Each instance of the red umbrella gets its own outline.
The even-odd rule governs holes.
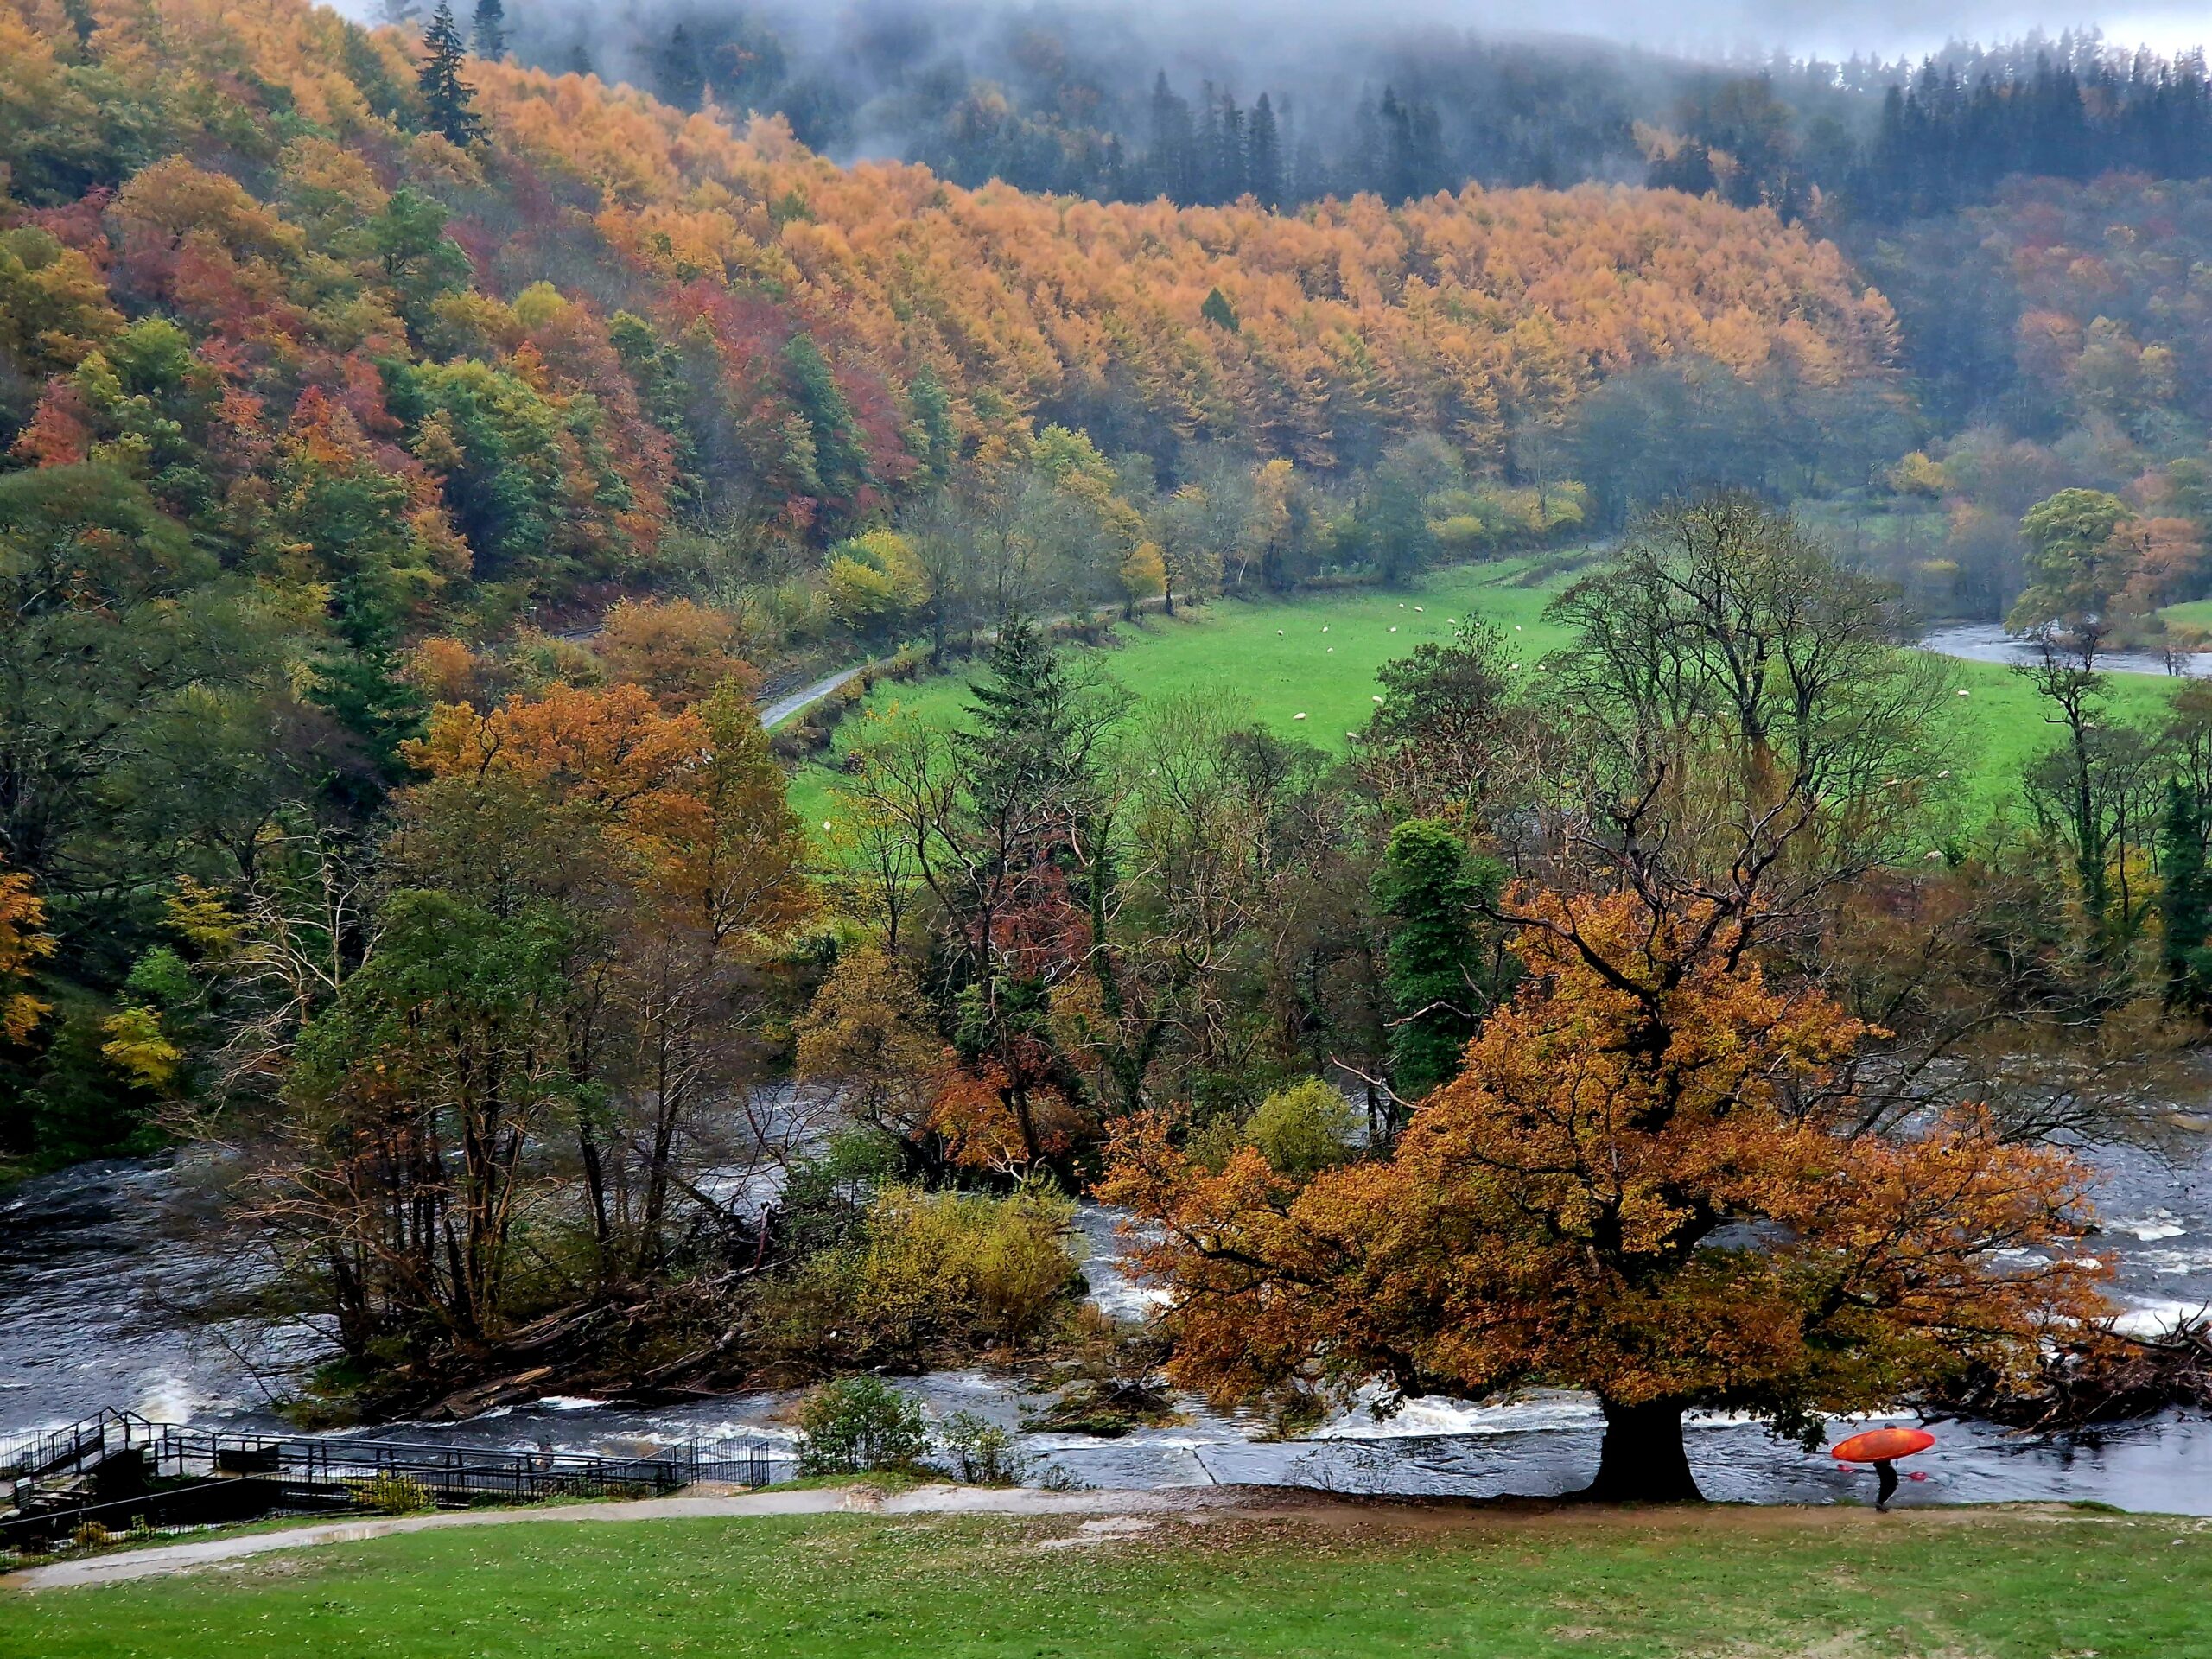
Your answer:
[[[1849,1438],[1834,1447],[1831,1455],[1841,1462],[1872,1463],[1893,1460],[1923,1451],[1936,1444],[1936,1437],[1926,1431],[1893,1427],[1867,1431]]]

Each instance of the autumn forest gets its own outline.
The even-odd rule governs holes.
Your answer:
[[[1834,1415],[1912,1407],[2048,1430],[2212,1400],[2204,1328],[2121,1319],[2092,1200],[2097,1147],[2164,1148],[2212,1032],[2212,695],[2187,675],[2212,641],[2212,92],[2202,61],[2041,38],[1907,61],[1700,61],[1566,42],[1382,40],[1350,90],[1287,58],[1247,85],[1173,83],[1128,29],[923,5],[809,27],[767,10],[661,3],[596,20],[531,0],[350,17],[302,0],[0,0],[0,1190],[98,1159],[182,1170],[237,1270],[201,1288],[194,1318],[293,1321],[318,1345],[273,1387],[303,1425],[462,1416],[553,1394],[651,1401],[985,1363],[1050,1379],[1060,1427],[1116,1433],[1201,1400],[1293,1436],[1345,1404],[1583,1390],[1605,1425],[1592,1497],[1692,1499],[1685,1414],[1739,1413],[1809,1448]],[[1202,690],[1167,689],[1145,652],[1278,605],[1325,685],[1349,604],[1406,608],[1350,731],[1257,707],[1254,663],[1224,643]],[[1103,1310],[1070,1229],[1102,1204],[1124,1220],[1146,1316]],[[1473,569],[1498,608],[1433,618],[1438,574]],[[1936,628],[1999,641],[2010,667],[1916,648]]]

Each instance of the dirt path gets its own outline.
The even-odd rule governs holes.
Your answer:
[[[762,706],[759,714],[763,728],[772,730],[785,720],[825,698],[867,671],[873,664],[862,663],[836,672],[777,698]],[[1063,613],[1036,620],[1034,626],[1042,630],[1052,630],[1074,620],[1076,613]],[[972,639],[982,644],[996,640],[996,629],[987,629],[972,634]],[[1141,601],[1135,608],[1140,613],[1151,613],[1161,608],[1157,599]]]
[[[933,1485],[892,1495],[863,1486],[727,1496],[682,1496],[638,1501],[522,1507],[378,1519],[357,1519],[151,1548],[35,1567],[0,1577],[0,1588],[30,1591],[111,1583],[219,1567],[263,1554],[451,1528],[550,1522],[601,1523],[660,1520],[858,1513],[891,1515],[1001,1515],[1017,1516],[1075,1516],[1122,1523],[1205,1510],[1248,1510],[1252,1499],[1211,1490],[1058,1493],[1022,1488],[995,1489]]]
[[[843,685],[865,671],[866,664],[844,669],[778,698],[762,707],[760,716],[762,727],[772,730],[783,721],[830,696]]]

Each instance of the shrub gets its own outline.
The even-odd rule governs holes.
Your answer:
[[[78,1547],[89,1548],[105,1547],[113,1541],[113,1535],[106,1527],[96,1521],[86,1521],[72,1533],[72,1540]]]
[[[780,725],[770,737],[771,752],[784,761],[800,761],[819,753],[830,747],[834,734],[831,729],[810,715],[803,714]]]
[[[1077,1267],[1064,1242],[1072,1211],[1065,1199],[1035,1190],[1001,1198],[893,1186],[874,1194],[857,1230],[803,1259],[766,1295],[769,1316],[796,1357],[817,1363],[909,1366],[989,1344],[1020,1345],[1034,1340],[1070,1301],[1077,1282]]]
[[[385,1470],[368,1481],[348,1482],[349,1493],[359,1506],[378,1515],[397,1516],[423,1512],[435,1507],[435,1500],[429,1488],[409,1476]]]
[[[1340,1092],[1319,1078],[1308,1078],[1268,1095],[1245,1122],[1244,1135],[1275,1170],[1295,1177],[1308,1177],[1344,1159],[1348,1140],[1356,1124],[1353,1111]]]
[[[928,1449],[928,1437],[919,1402],[871,1376],[856,1376],[828,1384],[814,1391],[800,1410],[799,1471],[803,1476],[858,1474],[911,1467],[921,1459]]]
[[[938,1440],[956,1478],[964,1484],[998,1486],[1018,1484],[1025,1477],[1033,1459],[1015,1451],[1013,1433],[976,1414],[964,1411],[950,1414],[939,1428]]]

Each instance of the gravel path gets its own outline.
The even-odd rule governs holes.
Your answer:
[[[763,727],[772,730],[787,718],[829,696],[867,670],[868,663],[844,669],[774,700],[761,708],[760,718]],[[1036,620],[1035,626],[1040,629],[1052,630],[1073,620],[1075,613],[1064,613]],[[992,629],[973,635],[979,643],[995,640],[997,630]],[[1160,609],[1158,601],[1142,601],[1136,608],[1147,613]]]
[[[834,673],[770,702],[760,709],[760,720],[764,728],[772,729],[780,722],[831,694],[864,671],[867,664],[857,664]]]
[[[725,1496],[677,1496],[658,1499],[463,1511],[415,1516],[351,1520],[152,1548],[46,1565],[0,1577],[0,1588],[30,1591],[107,1584],[230,1565],[264,1554],[450,1528],[554,1522],[608,1523],[657,1520],[858,1513],[888,1515],[989,1515],[1095,1517],[1120,1532],[1128,1522],[1210,1510],[1247,1508],[1249,1499],[1207,1490],[1058,1493],[1024,1488],[1000,1489],[931,1485],[891,1495],[864,1486]]]

